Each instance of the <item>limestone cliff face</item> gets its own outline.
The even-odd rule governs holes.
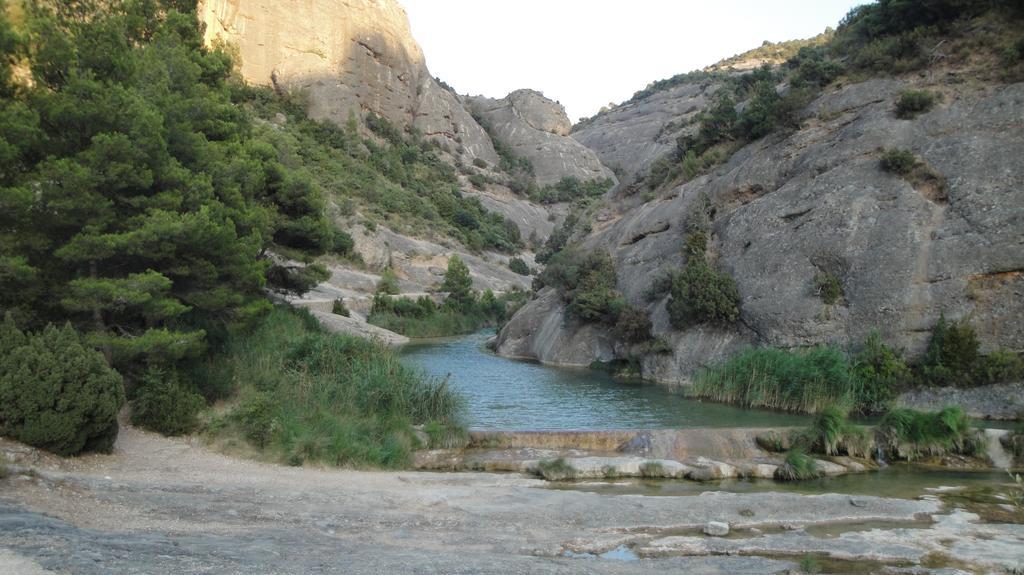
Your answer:
[[[461,154],[471,159],[477,157],[496,163],[497,157],[487,135],[473,120],[456,95],[440,86],[428,71],[422,51],[413,38],[404,9],[395,0],[201,0],[199,10],[200,17],[206,26],[205,37],[208,43],[222,42],[237,49],[242,77],[249,83],[272,86],[281,91],[300,91],[306,96],[311,117],[343,124],[351,114],[361,115],[368,111],[380,114],[399,126],[416,126],[430,138],[462,142]]]
[[[543,186],[556,183],[565,176],[575,177],[582,181],[615,177],[593,151],[568,137],[571,125],[563,107],[533,90],[518,90],[501,99],[478,97],[471,98],[470,102],[473,112],[490,126],[495,136],[510,147],[515,155],[529,159],[533,165],[538,185]]]
[[[925,86],[943,93],[943,104],[912,120],[897,119],[893,111],[900,92],[928,81],[907,77],[870,80],[827,90],[803,112],[803,128],[791,134],[776,134],[746,146],[721,167],[638,206],[622,207],[583,240],[583,248],[607,250],[616,262],[619,288],[631,303],[650,312],[656,333],[670,343],[671,353],[649,354],[641,359],[645,376],[658,381],[684,383],[693,369],[729,355],[748,343],[790,347],[826,343],[853,346],[877,329],[886,341],[915,354],[922,351],[940,314],[972,322],[985,348],[1024,349],[1024,158],[1024,83],[988,86],[941,82]],[[659,271],[682,268],[686,217],[691,201],[705,193],[715,207],[710,248],[718,267],[736,279],[742,301],[740,322],[727,329],[704,327],[675,332],[669,325],[664,298],[650,303],[643,294]],[[656,99],[602,115],[573,136],[592,145],[604,161],[636,174],[660,154],[664,144],[655,126],[699,111],[706,86],[680,86]],[[566,322],[560,301],[542,295],[523,308],[500,334],[498,352],[556,363],[583,364],[612,355],[625,356],[605,335]],[[910,149],[948,182],[945,194],[886,172],[879,168],[880,147]],[[845,295],[837,305],[825,305],[814,291],[814,276],[821,271],[837,276]]]

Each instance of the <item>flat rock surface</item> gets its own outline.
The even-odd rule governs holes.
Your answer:
[[[822,540],[798,531],[791,538],[767,532],[782,525],[797,529],[821,524],[906,521],[941,511],[937,501],[858,497],[859,506],[851,505],[849,496],[833,494],[807,496],[791,493],[736,494],[712,491],[685,497],[612,496],[543,488],[543,482],[511,474],[380,472],[285,467],[236,459],[212,452],[189,439],[168,439],[127,427],[123,429],[113,456],[88,455],[66,461],[1,441],[2,450],[35,467],[33,475],[16,475],[0,482],[0,573],[391,573],[640,573],[655,570],[692,573],[771,573],[794,567],[796,562],[776,559],[779,554],[826,548],[856,556],[870,553],[868,542],[885,542],[884,552],[912,561],[935,549],[937,537],[929,538],[927,529],[870,532],[845,540]],[[1021,542],[1019,528],[976,524],[964,516],[938,522],[935,535],[985,565],[1006,560],[1008,545]],[[697,543],[672,539],[672,533],[698,531],[711,520],[746,529],[765,529],[765,534],[740,543],[727,539]],[[754,557],[718,556],[733,549],[748,550]],[[620,548],[624,561],[596,558]],[[646,550],[641,559],[628,550]]]

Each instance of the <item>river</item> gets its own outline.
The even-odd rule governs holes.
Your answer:
[[[488,430],[585,430],[717,427],[770,427],[806,425],[810,420],[808,416],[761,410],[743,409],[733,406],[691,400],[664,386],[615,378],[603,372],[587,369],[556,368],[532,362],[512,360],[500,357],[486,349],[485,344],[494,330],[486,330],[472,335],[418,342],[406,346],[402,356],[408,364],[422,369],[430,376],[448,379],[450,386],[466,399],[469,428]]]

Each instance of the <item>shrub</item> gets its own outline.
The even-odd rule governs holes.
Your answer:
[[[376,287],[376,294],[396,295],[400,293],[399,281],[397,275],[391,267],[384,270]]]
[[[667,476],[667,474],[663,464],[658,461],[646,461],[640,465],[639,469],[641,478],[663,478]]]
[[[473,187],[479,190],[483,190],[486,186],[488,182],[488,178],[481,174],[475,173],[469,176],[469,181]]]
[[[619,339],[628,343],[640,343],[648,341],[652,339],[652,322],[646,312],[629,305],[625,303],[619,313],[614,326],[614,333]]]
[[[896,104],[896,116],[902,119],[912,119],[918,115],[932,109],[938,99],[938,95],[933,92],[927,91],[907,90],[902,92]]]
[[[973,328],[965,321],[947,321],[943,313],[933,330],[921,367],[921,374],[925,383],[936,386],[974,384],[972,373],[980,358],[980,343]]]
[[[330,277],[328,270],[318,263],[304,266],[297,266],[275,265],[269,268],[266,275],[268,285],[280,291],[297,295],[302,295]]]
[[[475,167],[480,168],[482,169],[487,167],[488,165],[486,161],[481,158],[474,158],[472,162],[472,163]]]
[[[339,316],[350,317],[350,312],[345,304],[343,299],[339,298],[333,301],[332,306],[332,313]]]
[[[844,296],[842,285],[839,279],[834,275],[828,272],[820,272],[814,277],[815,292],[825,304],[832,305],[839,301]]]
[[[520,275],[527,276],[531,275],[531,271],[526,263],[522,258],[514,257],[509,260],[509,267],[511,271]]]
[[[87,451],[110,452],[118,433],[117,413],[125,401],[122,380],[119,374],[109,367],[101,354],[83,345],[77,332],[68,324],[59,329],[51,325],[38,334],[20,332],[8,313],[0,325],[0,434],[7,437],[65,456]]]
[[[736,321],[739,316],[739,295],[735,282],[730,276],[718,272],[712,268],[702,255],[691,255],[683,271],[674,278],[670,292],[671,296],[666,305],[671,325],[677,329],[683,329],[692,325],[704,323],[715,323],[722,324]]]
[[[280,424],[275,418],[275,407],[269,394],[260,390],[251,394],[231,412],[231,417],[239,426],[245,438],[255,446],[261,448],[265,448],[279,429]]]
[[[974,371],[974,380],[977,385],[983,385],[1024,380],[1024,359],[1021,355],[1006,349],[997,349],[990,354],[979,359]]]
[[[919,162],[913,153],[908,150],[890,149],[884,152],[881,158],[881,167],[885,171],[899,175],[907,175],[919,165]]]
[[[339,230],[335,230],[333,238],[333,252],[340,255],[348,255],[352,254],[355,246],[353,238],[346,232]]]
[[[205,401],[202,396],[186,387],[175,373],[152,368],[144,374],[135,391],[132,403],[132,421],[135,425],[170,436],[188,434],[198,427],[198,414],[205,405]]]
[[[857,407],[860,411],[868,413],[885,411],[891,406],[899,390],[907,387],[914,382],[914,375],[899,353],[883,344],[879,333],[873,332],[868,338],[863,349],[856,355],[853,361],[854,376],[859,387]]]
[[[448,299],[458,306],[465,306],[470,305],[476,301],[476,295],[472,288],[473,281],[468,266],[456,255],[452,255],[449,260],[443,283],[440,288],[441,291],[448,292]]]

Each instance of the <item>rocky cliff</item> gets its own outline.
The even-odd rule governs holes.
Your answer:
[[[614,178],[614,174],[604,166],[592,150],[568,137],[571,128],[571,124],[562,106],[533,90],[518,90],[501,99],[478,97],[471,98],[470,103],[474,114],[487,124],[494,135],[511,148],[516,156],[528,159],[533,166],[538,186],[544,186],[556,183],[562,178],[568,176],[584,181],[609,178]]]
[[[607,250],[616,262],[618,286],[631,303],[650,312],[656,334],[670,344],[671,352],[642,355],[644,376],[664,382],[683,383],[694,368],[724,357],[747,343],[791,347],[822,343],[852,346],[877,329],[887,342],[915,354],[922,350],[940,314],[971,320],[985,348],[1024,349],[1024,167],[1024,84],[968,83],[955,70],[938,73],[862,81],[828,89],[802,112],[802,128],[791,133],[772,135],[746,146],[713,171],[644,202],[634,197],[580,242],[585,250]],[[710,247],[718,267],[735,278],[742,300],[740,321],[728,329],[704,327],[675,332],[669,325],[664,299],[649,303],[643,294],[657,273],[682,267],[686,215],[691,202],[705,194],[714,206]],[[573,135],[592,148],[605,163],[635,176],[664,153],[688,119],[705,107],[711,83],[681,85],[599,116]],[[607,331],[566,321],[561,299],[549,289],[520,311],[499,336],[499,353],[575,365],[629,356],[629,350],[611,339]],[[881,147],[910,149],[946,186],[911,182],[880,169]],[[942,93],[942,104],[913,120],[897,119],[893,109],[901,90],[924,87]],[[814,276],[825,271],[841,280],[844,297],[834,305],[825,305],[815,292]]]
[[[240,62],[240,72],[247,82],[259,85],[273,85],[277,90],[304,93],[310,116],[345,124],[350,114],[362,115],[369,110],[400,126],[414,126],[431,139],[459,144],[460,154],[470,159],[479,158],[494,164],[498,159],[487,135],[472,118],[457,96],[430,75],[421,49],[412,36],[404,9],[393,0],[201,0],[199,14],[206,27],[207,43],[223,42],[236,49]]]

